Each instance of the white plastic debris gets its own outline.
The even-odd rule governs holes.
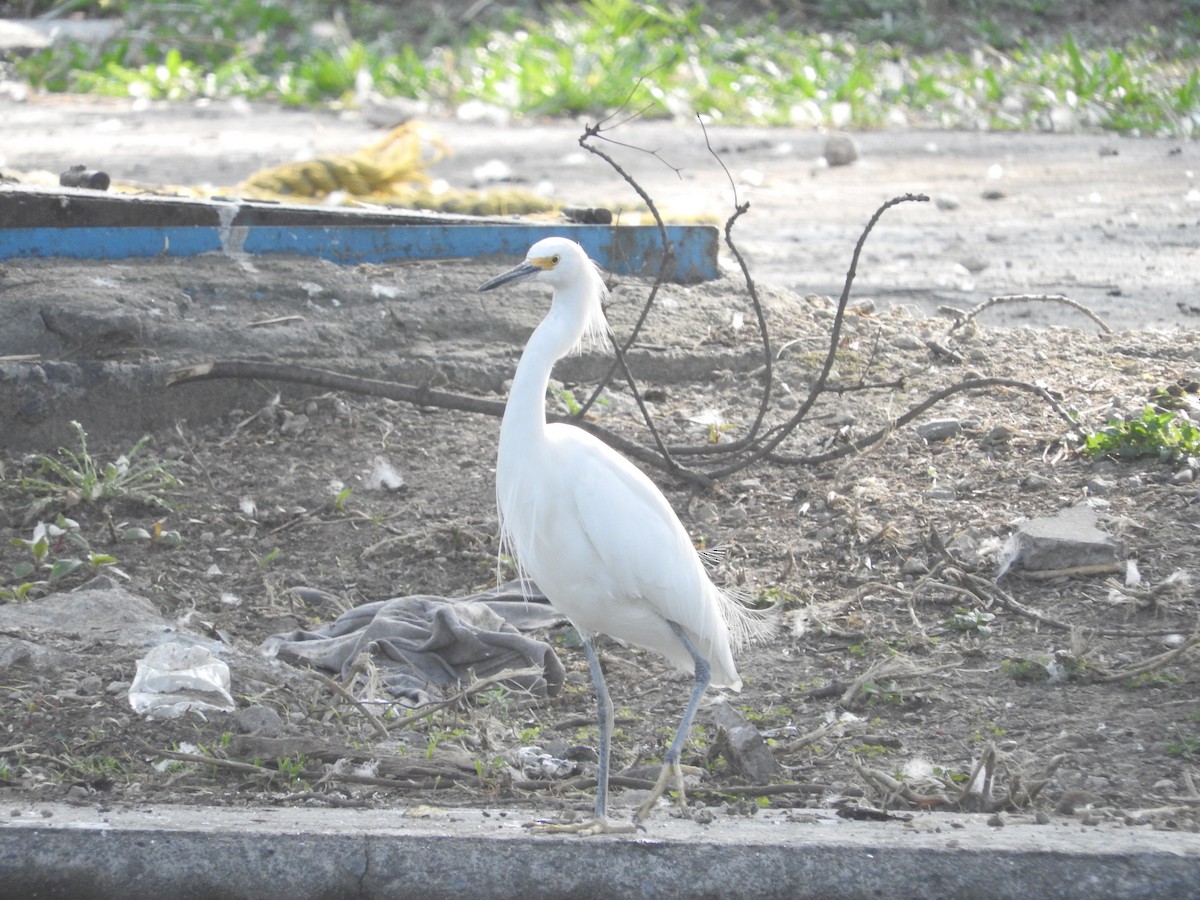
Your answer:
[[[574,763],[570,761],[556,758],[535,746],[520,747],[516,753],[516,760],[524,776],[531,779],[545,779],[564,778],[574,774],[576,768]]]
[[[473,180],[478,183],[483,184],[501,182],[511,180],[513,176],[512,168],[504,161],[497,159],[491,159],[475,167],[472,171]]]
[[[137,662],[137,671],[129,690],[129,702],[136,713],[154,718],[176,718],[190,711],[232,712],[235,706],[230,690],[230,668],[204,647],[171,642],[158,645]]]
[[[405,483],[403,477],[385,456],[380,455],[375,457],[373,461],[373,466],[367,478],[365,486],[369,490],[376,490],[385,489],[391,491],[399,490]]]

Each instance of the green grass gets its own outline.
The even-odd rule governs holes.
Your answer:
[[[1040,22],[1065,18],[1058,0],[965,0],[955,5],[968,33],[983,34],[991,43],[964,49],[946,36],[946,26],[917,4],[886,0],[817,4],[832,33],[786,27],[795,16],[733,22],[701,7],[617,0],[550,6],[531,13],[527,4],[497,4],[490,17],[464,25],[430,11],[404,10],[406,40],[397,36],[395,7],[363,2],[344,3],[328,28],[313,25],[331,18],[329,4],[317,0],[217,3],[211,0],[181,4],[109,0],[102,7],[125,16],[123,37],[95,50],[72,45],[39,52],[15,64],[19,74],[41,89],[166,99],[246,97],[296,105],[353,105],[362,88],[423,101],[440,110],[479,100],[525,116],[603,115],[629,100],[649,116],[706,116],[726,123],[874,126],[903,121],[920,126],[1003,129],[1090,128],[1182,135],[1200,130],[1200,4],[1189,0],[1170,35],[1148,30],[1116,48],[1037,36]]]

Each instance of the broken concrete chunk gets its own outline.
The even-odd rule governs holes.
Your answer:
[[[1029,571],[1053,571],[1115,563],[1124,553],[1123,541],[1096,528],[1096,514],[1088,504],[1078,504],[1051,517],[1035,518],[1021,524],[1010,538],[1001,554],[997,580],[1016,564]]]

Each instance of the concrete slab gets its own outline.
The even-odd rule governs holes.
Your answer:
[[[1018,562],[1022,568],[1032,571],[1060,571],[1083,567],[1116,563],[1124,552],[1124,545],[1120,539],[1097,528],[1095,511],[1084,502],[1060,511],[1055,516],[1034,518],[1020,524],[1007,543],[1001,556],[998,578]]]
[[[811,897],[1180,898],[1200,896],[1200,836],[1117,824],[1086,826],[1071,818],[1039,824],[1024,818],[997,828],[981,816],[926,814],[907,822],[851,822],[826,811],[766,811],[744,820],[723,818],[711,826],[661,816],[639,834],[582,838],[530,834],[523,811],[418,808],[390,810],[175,808],[110,809],[49,804],[0,806],[0,894],[10,898],[140,898],[294,900],[301,898],[437,898],[704,897],[807,898]]]

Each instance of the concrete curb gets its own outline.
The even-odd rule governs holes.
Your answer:
[[[525,812],[475,809],[357,810],[254,808],[107,809],[41,804],[0,806],[0,895],[27,898],[103,898],[192,900],[196,898],[431,898],[709,897],[802,898],[814,897],[1179,898],[1200,896],[1200,836],[1117,825],[1083,826],[1071,819],[1040,825],[1018,820],[1003,827],[988,826],[983,816],[928,814],[910,822],[863,823],[840,820],[828,811],[777,811],[707,826],[663,816],[637,835],[589,837],[534,835],[524,828]]]

